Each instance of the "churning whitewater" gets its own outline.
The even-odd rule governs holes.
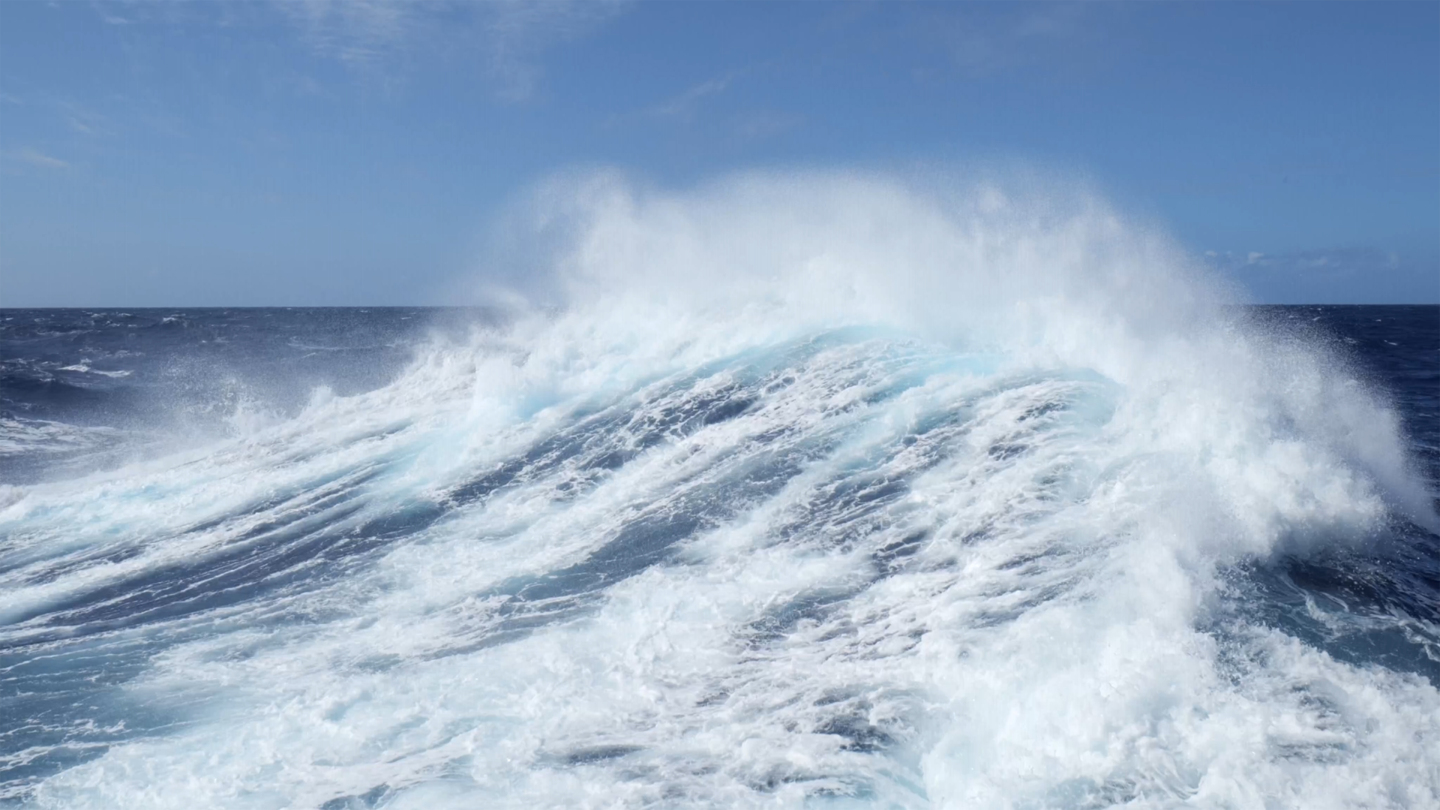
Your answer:
[[[181,442],[133,439],[133,453],[0,487],[0,795],[15,804],[66,808],[811,807],[1097,808],[1102,807],[1327,808],[1440,807],[1440,636],[1434,592],[1372,610],[1311,596],[1269,563],[1432,555],[1440,523],[1394,406],[1340,353],[1246,311],[1168,240],[1075,190],[1037,192],[849,173],[746,174],[683,193],[653,189],[604,173],[558,179],[537,191],[504,222],[485,275],[504,312],[418,342],[413,361],[384,384],[344,394],[316,386],[302,405]],[[44,442],[61,427],[8,418],[11,447]],[[1368,633],[1389,645],[1366,658],[1344,642]]]

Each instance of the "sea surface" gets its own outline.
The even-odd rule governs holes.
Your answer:
[[[668,332],[617,308],[519,318],[457,308],[0,310],[0,804],[44,807],[431,808],[454,807],[1440,807],[1440,307],[1231,307],[1113,337],[1089,327],[983,341],[909,329],[895,319],[789,319],[783,306],[735,321],[670,318]]]

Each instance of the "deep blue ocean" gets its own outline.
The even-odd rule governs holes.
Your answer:
[[[1202,323],[1109,338],[1092,328],[968,344],[873,324],[678,323],[671,334],[625,314],[549,315],[530,324],[463,308],[0,310],[0,804],[51,807],[427,808],[432,807],[1440,807],[1440,306],[1229,307]]]

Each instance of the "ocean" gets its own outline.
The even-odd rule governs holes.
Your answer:
[[[1242,306],[1199,271],[1102,218],[1003,237],[966,225],[871,229],[875,209],[816,243],[772,213],[735,223],[695,204],[609,202],[536,302],[491,308],[0,310],[0,803],[73,808],[819,807],[964,808],[1431,808],[1440,795],[1440,306]],[[984,272],[883,271],[927,262]],[[925,214],[892,199],[897,221],[925,223]]]
[[[3,363],[0,528],[0,789],[8,802],[46,806],[116,806],[355,807],[802,803],[925,806],[940,787],[980,806],[1159,806],[1204,798],[1217,806],[1385,806],[1426,806],[1440,781],[1440,536],[1373,496],[1362,471],[1310,445],[1305,430],[1264,412],[1227,451],[1279,454],[1273,465],[1222,456],[1175,462],[1163,436],[1195,425],[1154,424],[1137,440],[1124,389],[1097,374],[1058,368],[998,369],[898,335],[836,330],[619,385],[545,393],[500,415],[485,409],[486,375],[441,332],[484,314],[416,309],[210,309],[0,311]],[[1388,413],[1430,493],[1440,476],[1440,308],[1422,307],[1270,307],[1233,313],[1329,350]],[[1275,548],[1226,548],[1227,520],[1278,523]],[[1223,499],[1235,515],[1188,515],[1191,486]],[[1194,520],[1217,548],[1186,535],[1170,524]]]

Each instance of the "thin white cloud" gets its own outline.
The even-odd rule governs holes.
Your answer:
[[[1050,58],[1077,43],[1093,39],[1097,33],[1089,18],[1092,12],[1090,4],[1068,2],[1031,5],[979,5],[957,4],[926,20],[929,27],[926,36],[939,39],[956,68],[975,76],[982,76],[1017,68]]]
[[[752,141],[762,140],[778,136],[801,127],[805,121],[804,116],[794,113],[770,110],[758,110],[741,114],[736,117],[734,124],[736,135],[743,140]]]
[[[1395,253],[1374,248],[1348,247],[1300,251],[1276,254],[1253,251],[1243,253],[1208,251],[1204,254],[1210,264],[1221,270],[1241,274],[1269,273],[1306,274],[1333,276],[1346,276],[1396,267],[1402,259]]]
[[[274,5],[299,31],[301,38],[316,52],[368,72],[390,77],[418,54],[437,54],[478,58],[498,97],[517,102],[533,95],[543,76],[543,55],[549,49],[587,34],[623,10],[627,4],[618,0],[494,0],[490,2],[458,2],[451,0],[280,0]]]
[[[478,6],[486,12],[485,26],[490,72],[502,96],[511,100],[523,100],[533,93],[543,73],[541,57],[545,51],[560,44],[578,39],[591,33],[627,8],[629,3],[622,0],[499,0]]]
[[[1066,39],[1081,35],[1084,31],[1082,16],[1083,11],[1073,3],[1056,3],[1048,5],[1040,5],[1027,8],[1026,12],[1012,30],[1013,37],[1017,39]]]
[[[437,57],[478,70],[498,98],[517,102],[530,98],[542,84],[546,54],[561,45],[590,34],[629,7],[634,0],[273,0],[257,3],[218,2],[126,3],[120,17],[114,4],[96,4],[95,11],[103,23],[136,29],[153,24],[179,26],[205,25],[223,28],[263,28],[279,24],[293,33],[303,47],[323,58],[337,60],[366,79],[388,86],[403,86],[415,61]]]
[[[610,127],[648,123],[676,125],[692,125],[705,111],[706,105],[715,98],[727,92],[738,78],[746,74],[749,70],[737,70],[691,85],[682,91],[659,102],[638,110],[611,116],[604,126]],[[756,141],[771,138],[801,127],[805,120],[802,115],[781,110],[752,109],[733,112],[722,116],[708,115],[707,121],[712,122],[722,131],[737,141]]]
[[[43,153],[33,148],[27,147],[5,153],[7,158],[41,168],[61,170],[71,168],[71,164],[65,161]]]
[[[697,118],[707,100],[725,93],[741,72],[733,71],[695,84],[674,95],[646,107],[628,112],[612,115],[606,123],[607,128],[639,123],[666,123],[689,124]]]
[[[729,86],[732,80],[732,75],[726,75],[692,86],[679,94],[646,110],[645,114],[650,117],[680,119],[689,119],[693,117],[701,101],[707,97],[724,92]]]
[[[433,6],[416,2],[398,2],[390,0],[293,0],[276,3],[276,7],[300,28],[302,36],[312,48],[323,54],[353,65],[367,64],[400,47],[414,31],[425,11]]]
[[[105,116],[86,107],[69,101],[55,101],[55,106],[59,108],[69,127],[73,130],[82,134],[91,135],[103,134],[109,130],[108,120]]]

